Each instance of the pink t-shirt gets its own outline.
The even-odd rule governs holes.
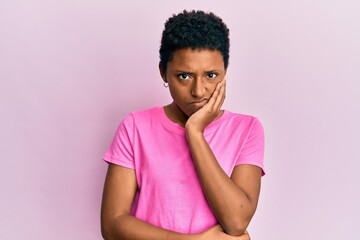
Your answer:
[[[142,220],[164,229],[188,234],[201,232],[218,223],[204,196],[193,162],[187,142],[184,128],[168,119],[162,107],[157,107],[146,110],[134,112],[127,116],[120,124],[113,140],[103,159],[108,162],[135,170],[138,188],[133,207],[133,215]],[[235,114],[225,110],[222,116],[207,126],[204,132],[204,136],[223,170],[230,176],[235,166],[241,164],[250,164],[255,165],[263,169],[264,135],[262,126],[258,119],[247,115]]]

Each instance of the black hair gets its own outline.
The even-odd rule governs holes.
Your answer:
[[[219,50],[223,57],[225,70],[227,69],[229,60],[229,48],[230,44],[229,37],[229,30],[224,22],[217,16],[211,12],[207,13],[203,11],[194,11],[196,10],[188,11],[184,10],[184,11],[176,15],[175,14],[166,21],[162,36],[160,50],[159,49],[160,57],[160,65],[164,71],[166,71],[168,62],[172,60],[172,55],[176,50],[190,47],[193,49],[204,49]]]

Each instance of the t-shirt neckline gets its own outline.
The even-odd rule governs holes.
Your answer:
[[[164,106],[160,106],[156,108],[155,108],[158,114],[163,125],[169,130],[175,133],[181,134],[185,134],[185,128],[169,119],[166,114],[165,111]],[[208,132],[210,132],[216,129],[216,127],[227,119],[230,114],[229,113],[227,110],[223,110],[223,114],[217,119],[210,123],[205,129],[205,133]]]

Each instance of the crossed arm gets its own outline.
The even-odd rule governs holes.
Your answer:
[[[196,234],[183,234],[159,228],[138,219],[130,215],[130,211],[137,187],[135,174],[134,170],[111,164],[109,164],[108,170],[105,182],[101,212],[101,230],[103,238],[109,240],[121,239],[124,240],[150,240],[154,239],[161,240],[242,240],[250,240],[250,236],[246,233],[239,236],[232,236],[224,232],[220,225],[215,226],[203,232]]]
[[[130,240],[149,240],[153,239],[162,240],[236,240],[250,240],[250,236],[246,233],[239,236],[231,236],[230,234],[226,234],[220,225],[215,226],[203,232],[196,234],[183,234],[159,228],[138,219],[130,215],[130,211],[137,187],[135,174],[134,170],[111,164],[109,164],[108,170],[105,182],[101,212],[101,231],[104,239],[111,240],[119,239]]]

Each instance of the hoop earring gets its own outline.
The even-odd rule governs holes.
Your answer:
[[[169,86],[167,82],[163,82],[163,86],[166,88]]]

